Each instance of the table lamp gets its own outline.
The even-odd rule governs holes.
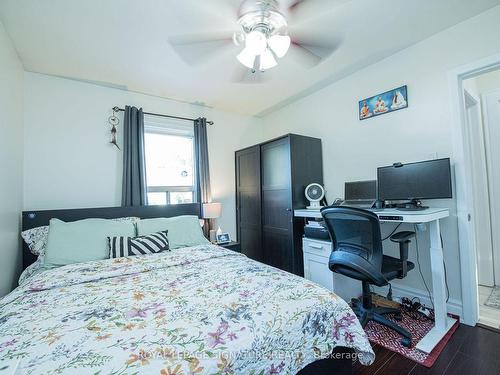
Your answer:
[[[216,232],[213,228],[213,221],[221,216],[222,208],[221,203],[213,202],[209,203],[202,203],[202,218],[207,222],[208,220],[208,225],[203,226],[206,237],[207,233],[211,242],[215,242],[216,238]]]

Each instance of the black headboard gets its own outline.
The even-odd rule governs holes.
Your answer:
[[[88,218],[100,218],[109,219],[123,217],[155,218],[160,217],[171,217],[183,215],[195,215],[200,217],[200,204],[196,203],[182,204],[158,206],[120,207],[96,208],[71,209],[32,211],[24,211],[22,214],[22,231],[49,224],[50,219],[55,218],[68,222],[80,220]],[[36,261],[36,256],[31,253],[25,242],[23,242],[23,270]]]

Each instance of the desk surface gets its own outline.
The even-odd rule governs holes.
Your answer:
[[[381,222],[395,222],[418,223],[425,223],[444,218],[449,216],[449,210],[446,208],[429,208],[424,210],[414,211],[406,211],[395,209],[373,209],[369,210],[377,214]],[[321,214],[319,210],[305,209],[298,209],[293,212],[296,217],[313,218],[322,218]],[[387,218],[388,216],[396,217],[398,218]]]

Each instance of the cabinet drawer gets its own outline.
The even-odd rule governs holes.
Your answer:
[[[304,238],[303,241],[303,251],[304,253],[308,253],[320,255],[325,257],[329,257],[331,252],[331,248],[332,244],[330,242],[322,241],[317,241]]]
[[[334,277],[333,273],[329,270],[328,265],[328,258],[326,257],[310,253],[304,253],[304,277],[309,280],[318,284],[326,288],[331,291],[334,291]]]

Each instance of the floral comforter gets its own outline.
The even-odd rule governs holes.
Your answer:
[[[19,360],[19,373],[36,374],[126,374],[160,374],[164,375],[211,374],[294,374],[309,363],[328,356],[335,346],[354,347],[361,362],[367,365],[373,361],[374,355],[365,334],[349,306],[334,294],[304,279],[251,260],[240,254],[212,245],[204,245],[144,256],[104,260],[70,265],[36,274],[0,301],[0,360]]]

